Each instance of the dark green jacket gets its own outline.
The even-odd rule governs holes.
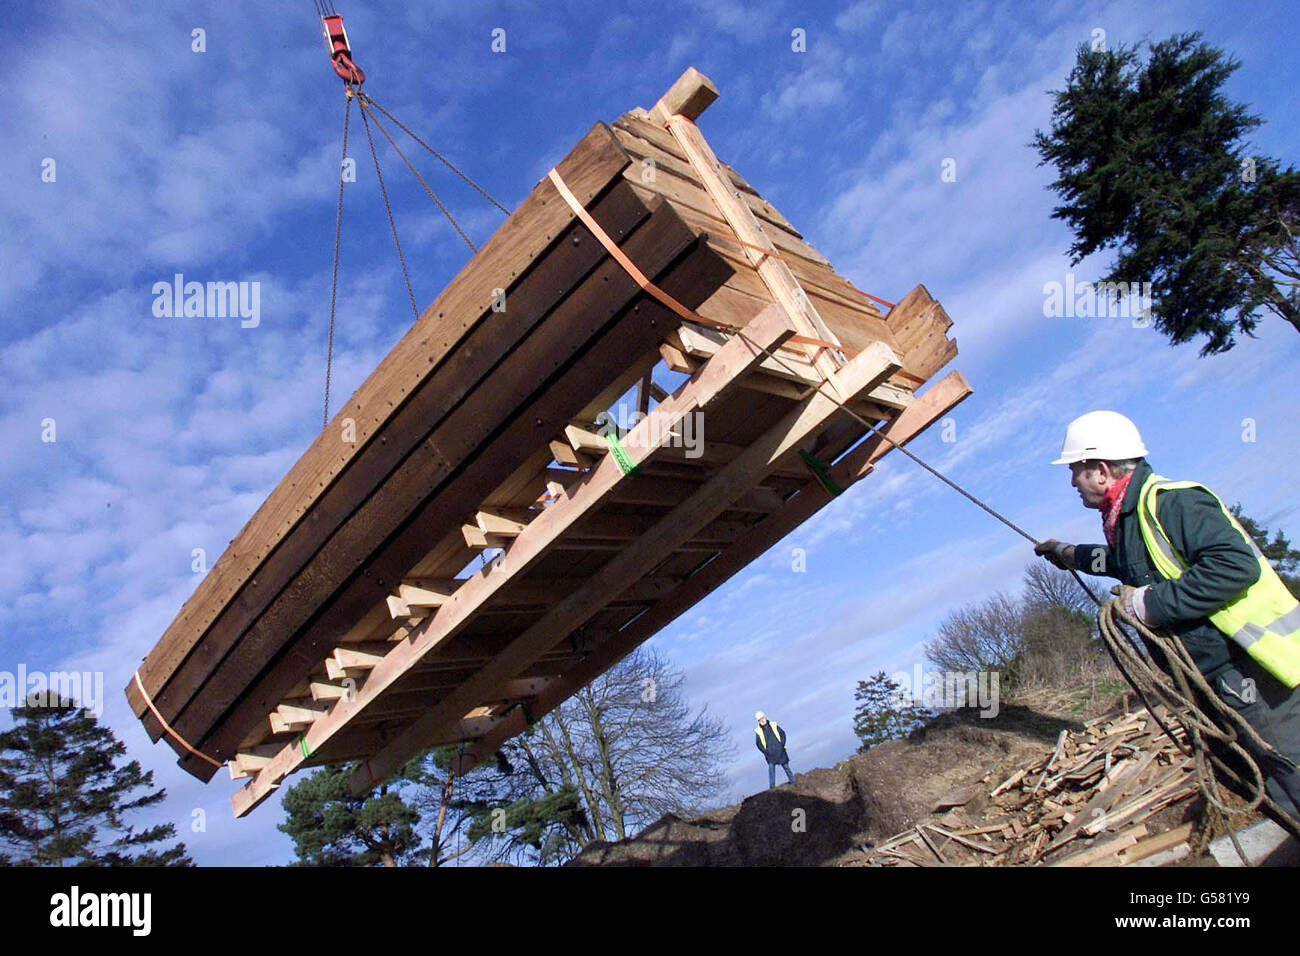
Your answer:
[[[1116,548],[1089,544],[1076,546],[1075,563],[1079,572],[1106,575],[1134,587],[1150,585],[1144,596],[1148,624],[1155,628],[1165,628],[1179,635],[1201,671],[1212,679],[1227,664],[1249,656],[1206,618],[1257,581],[1260,571],[1256,556],[1211,495],[1200,489],[1182,489],[1160,492],[1157,499],[1157,516],[1178,554],[1191,566],[1176,580],[1166,580],[1154,567],[1146,551],[1136,511],[1140,489],[1152,470],[1145,460],[1139,463],[1127,488],[1118,523]]]

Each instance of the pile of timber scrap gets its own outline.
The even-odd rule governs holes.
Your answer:
[[[188,772],[207,781],[223,764],[247,783],[233,796],[236,814],[248,813],[300,767],[361,759],[352,788],[361,793],[431,745],[458,743],[461,769],[469,768],[680,615],[867,473],[890,446],[836,406],[841,401],[900,444],[912,439],[970,393],[957,371],[917,393],[955,353],[948,316],[920,285],[883,315],[872,298],[854,288],[753,188],[715,156],[693,121],[717,94],[707,79],[690,69],[656,105],[593,127],[485,244],[343,407],[213,566],[126,689],[132,707],[154,740],[166,739]],[[638,422],[622,434],[596,422],[628,394]],[[685,309],[651,295],[606,243]]]
[[[1087,723],[1081,732],[1062,731],[1054,749],[999,782],[987,773],[934,806],[945,815],[916,825],[886,840],[852,861],[853,865],[888,866],[974,865],[1127,866],[1190,841],[1194,823],[1186,821],[1153,833],[1153,817],[1176,804],[1188,809],[1197,789],[1193,763],[1144,710],[1100,717]],[[979,813],[963,812],[965,807],[978,805]],[[1186,743],[1181,727],[1175,733]]]

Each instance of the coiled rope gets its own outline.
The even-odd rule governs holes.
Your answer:
[[[1252,865],[1238,842],[1231,820],[1264,808],[1286,830],[1300,840],[1300,825],[1286,810],[1268,796],[1261,762],[1289,768],[1291,762],[1263,739],[1249,723],[1214,691],[1177,635],[1152,629],[1128,614],[1118,599],[1099,603],[1097,618],[1099,633],[1113,661],[1165,732],[1181,751],[1193,758],[1198,786],[1213,816],[1220,822],[1245,865]],[[1177,721],[1185,732],[1191,750],[1160,720],[1158,707]],[[1225,782],[1244,798],[1244,805],[1233,807],[1223,793]],[[1129,636],[1124,627],[1132,628],[1140,637],[1140,642]],[[1161,654],[1163,666],[1152,657],[1151,648]]]

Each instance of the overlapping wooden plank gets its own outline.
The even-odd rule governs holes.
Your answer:
[[[398,583],[426,551],[428,541],[441,535],[448,517],[459,521],[485,493],[532,453],[541,436],[562,425],[582,406],[611,367],[619,367],[645,351],[660,333],[667,310],[637,294],[640,288],[612,261],[598,269],[582,288],[591,288],[590,299],[576,293],[563,302],[564,325],[553,316],[543,330],[563,338],[549,352],[562,367],[561,355],[575,355],[571,371],[541,394],[545,397],[516,416],[504,431],[497,429],[490,447],[454,474],[445,464],[442,448],[468,447],[487,422],[501,420],[489,411],[513,391],[531,392],[540,376],[535,373],[507,375],[489,391],[475,392],[481,408],[469,400],[458,406],[437,446],[428,445],[432,460],[411,471],[408,480],[423,489],[424,502],[396,532],[380,527],[385,548],[364,567],[357,568],[339,596],[312,621],[312,630],[297,641],[270,672],[253,682],[251,677],[232,677],[224,690],[233,707],[232,727],[221,727],[211,735],[208,753],[220,753],[242,734],[235,728],[254,724],[259,708],[268,707],[280,697],[294,672],[310,672],[321,641],[339,621],[353,620],[387,597],[389,582]],[[721,263],[685,229],[666,204],[629,241],[638,259],[682,299],[696,301],[723,281],[724,272],[701,278],[690,262],[702,258],[716,269]],[[393,478],[367,504],[368,510],[385,506],[387,501],[405,502],[400,483]],[[671,268],[685,249],[693,249],[680,270]],[[319,583],[300,579],[308,594],[319,590]],[[603,327],[594,346],[582,343]],[[675,284],[687,275],[691,284],[680,288]],[[450,485],[437,482],[451,472]],[[448,456],[464,460],[464,450]],[[602,309],[592,309],[592,302],[605,303]],[[341,556],[356,549],[340,549]],[[239,689],[250,688],[240,699]]]
[[[155,694],[210,626],[225,605],[246,583],[278,542],[307,512],[314,501],[382,426],[397,407],[401,396],[410,392],[453,350],[463,335],[490,312],[499,288],[511,286],[574,218],[549,181],[544,179],[426,310],[412,328],[354,394],[274,490],[196,588],[158,644],[140,666],[140,676],[148,693]],[[557,167],[579,200],[587,204],[605,190],[630,161],[607,125],[598,122]],[[126,693],[136,715],[157,727],[133,681]],[[343,418],[356,419],[356,443],[341,444],[338,440]]]

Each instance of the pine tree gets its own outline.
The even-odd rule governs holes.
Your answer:
[[[1255,542],[1293,594],[1300,595],[1300,577],[1295,573],[1300,567],[1300,550],[1292,548],[1290,541],[1281,529],[1276,529],[1270,542],[1268,529],[1242,513],[1241,504],[1237,503],[1228,509]]]
[[[421,817],[399,792],[409,781],[415,760],[392,783],[362,796],[355,796],[350,792],[349,781],[355,765],[333,765],[318,770],[286,791],[282,801],[288,819],[277,827],[294,840],[299,866],[400,866],[416,862],[422,845],[415,828]]]
[[[854,717],[854,731],[860,742],[858,753],[866,753],[871,747],[889,740],[903,737],[922,724],[930,715],[928,711],[902,693],[900,685],[881,671],[866,681],[859,681],[854,695],[858,705]]]
[[[1192,33],[1149,44],[1145,63],[1136,48],[1095,49],[1082,45],[1064,91],[1056,91],[1051,132],[1038,131],[1033,142],[1044,164],[1053,163],[1059,175],[1051,187],[1063,200],[1052,212],[1075,232],[1070,252],[1073,264],[1100,250],[1115,248],[1119,256],[1102,283],[1151,283],[1153,325],[1177,344],[1204,335],[1203,356],[1232,348],[1237,333],[1252,335],[1263,309],[1300,328],[1300,172],[1251,151],[1245,137],[1263,121],[1223,95],[1223,86],[1240,65]]]
[[[152,772],[143,772],[137,760],[119,766],[126,749],[106,727],[72,701],[60,698],[51,704],[33,700],[10,711],[16,726],[0,735],[0,844],[5,847],[0,864],[48,866],[81,865],[141,866],[193,866],[183,843],[158,846],[176,836],[173,824],[159,824],[139,831],[124,821],[125,815],[159,804],[165,797],[165,789],[152,790]]]

